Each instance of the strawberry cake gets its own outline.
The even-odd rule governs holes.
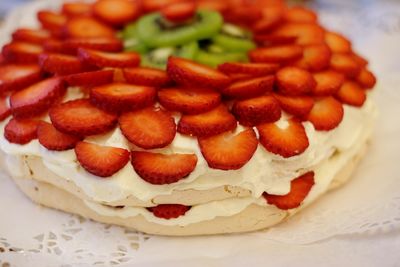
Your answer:
[[[307,206],[329,190],[343,184],[350,176],[365,152],[371,135],[376,111],[371,95],[376,79],[368,68],[368,61],[356,53],[347,38],[320,25],[316,13],[306,7],[288,6],[281,0],[237,0],[223,1],[201,0],[99,0],[95,2],[67,2],[58,10],[40,10],[37,15],[41,28],[17,28],[2,49],[0,68],[0,163],[22,191],[36,203],[105,223],[114,224],[153,234],[168,235],[196,235],[245,232],[267,228],[280,222]]]

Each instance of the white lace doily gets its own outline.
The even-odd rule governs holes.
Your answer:
[[[249,251],[256,251],[256,245],[267,239],[287,244],[309,244],[344,235],[383,235],[388,232],[400,236],[400,177],[398,164],[400,157],[400,93],[399,89],[400,79],[399,47],[400,41],[400,3],[395,1],[369,1],[367,5],[365,1],[349,1],[321,0],[311,3],[318,10],[323,23],[350,36],[357,51],[370,59],[372,68],[379,78],[376,97],[380,112],[373,141],[367,155],[356,172],[352,180],[345,186],[324,196],[316,203],[279,226],[266,231],[240,235],[187,238],[170,238],[154,237],[121,228],[93,222],[71,215],[51,210],[34,205],[18,191],[8,177],[0,175],[0,266],[44,266],[131,266],[135,263],[144,264],[151,259],[158,258],[188,259],[233,257],[238,253],[252,255]],[[11,32],[16,28],[24,26],[34,27],[36,25],[35,14],[37,10],[59,6],[60,1],[44,0],[31,3],[12,12],[0,32],[0,44],[7,42]],[[209,244],[218,249],[207,250]]]

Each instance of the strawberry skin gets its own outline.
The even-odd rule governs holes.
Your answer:
[[[282,109],[287,112],[300,118],[302,118],[308,114],[311,110],[314,104],[314,101],[312,97],[306,96],[285,96],[277,94],[274,94],[274,96],[279,102]]]
[[[218,134],[227,131],[236,129],[237,123],[235,117],[230,113],[224,105],[221,105],[208,112],[194,115],[183,115],[180,120],[178,124],[178,132],[186,135],[199,136],[209,136]]]
[[[244,74],[248,74],[255,77],[267,75],[275,73],[279,68],[279,64],[269,63],[246,63],[232,62],[228,62],[222,64],[218,66],[218,70],[226,74],[235,74],[239,73]]]
[[[119,126],[124,136],[132,143],[139,147],[146,149],[162,148],[170,144],[174,139],[176,132],[176,125],[172,116],[166,111],[159,109],[155,109],[151,107],[133,112],[124,113],[119,119]]]
[[[188,1],[186,2],[175,3],[165,6],[161,11],[162,16],[167,20],[176,23],[181,23],[186,21],[190,19],[195,15],[196,9],[196,5],[194,2]]]
[[[287,23],[280,25],[275,29],[274,29],[271,34],[276,36],[289,38],[292,37],[296,37],[296,44],[301,45],[305,45],[320,44],[324,42],[324,35],[325,31],[322,27],[315,23]]]
[[[174,57],[169,57],[167,65],[167,72],[171,79],[177,82],[177,83],[190,86],[194,84],[201,87],[210,87],[216,89],[220,89],[225,87],[229,85],[231,81],[229,77],[219,71],[204,65],[196,63],[190,60]]]
[[[121,68],[134,67],[138,66],[140,63],[140,57],[138,53],[132,52],[118,53],[114,53],[98,51],[90,49],[78,48],[78,58],[83,62],[87,63],[88,65],[92,65],[100,68],[109,67]]]
[[[336,95],[336,98],[343,103],[346,104],[353,106],[360,107],[363,105],[367,97],[366,94],[365,90],[361,88],[361,86],[357,83],[353,81],[345,81],[339,90]]]
[[[10,105],[12,114],[17,117],[29,117],[40,114],[48,109],[52,105],[62,96],[63,96],[66,90],[65,82],[61,79],[56,77],[57,78],[50,78],[42,81],[24,89],[16,92],[11,95],[10,100]]]
[[[171,80],[166,72],[161,70],[151,68],[141,67],[139,68],[127,68],[123,69],[123,74],[127,82],[130,83],[134,84],[147,86],[162,87],[166,86],[171,83]]]
[[[220,94],[210,89],[190,87],[172,87],[170,88],[165,88],[158,91],[158,98],[160,103],[168,110],[181,112],[185,114],[197,114],[206,112],[211,110],[216,107],[220,104],[221,98]]]
[[[261,143],[265,148],[267,150],[272,153],[277,154],[285,158],[292,157],[301,154],[308,148],[309,144],[308,138],[305,131],[304,127],[301,122],[294,118],[292,118],[287,121],[286,127],[282,127],[277,123],[268,123],[257,126],[259,134],[259,138]]]
[[[106,23],[110,25],[117,26],[122,26],[128,23],[136,20],[141,14],[141,5],[139,1],[119,0],[99,0],[94,3],[93,8],[93,12],[95,16]]]
[[[236,101],[233,106],[232,111],[235,116],[242,125],[247,126],[254,126],[262,123],[278,121],[281,116],[281,109],[278,101],[272,96],[268,95],[264,95],[259,97],[247,99],[246,100]]]
[[[13,42],[2,47],[2,54],[4,58],[7,62],[13,62],[22,64],[37,63],[39,55],[43,52],[43,48],[40,46],[34,44],[23,42]]]
[[[66,102],[55,106],[50,109],[49,114],[51,120],[55,128],[60,131],[69,134],[77,136],[86,136],[104,133],[112,129],[115,125],[117,121],[117,116],[97,108],[90,103],[89,99],[80,99]]]
[[[51,37],[50,33],[45,30],[30,29],[24,28],[20,28],[22,29],[17,29],[12,35],[13,41],[27,42],[30,43],[37,44],[41,45],[43,42]]]
[[[374,87],[376,83],[376,78],[373,73],[365,68],[363,68],[360,72],[356,78],[356,80],[362,87],[366,89],[370,89]]]
[[[210,168],[225,170],[236,170],[242,167],[251,159],[257,148],[258,142],[256,135],[253,129],[247,129],[235,135],[230,132],[226,132],[221,134],[209,137],[202,137],[198,139],[198,142],[202,153]]]
[[[73,38],[87,38],[110,37],[115,37],[115,33],[114,29],[103,23],[91,17],[80,16],[76,17],[70,18],[67,22],[63,27],[63,34],[68,37]]]
[[[247,98],[255,97],[271,91],[274,83],[274,76],[272,75],[267,76],[237,81],[233,83],[229,86],[221,90],[222,94],[229,97],[242,99]]]
[[[301,23],[316,23],[317,21],[317,16],[314,11],[311,10],[303,7],[298,6],[294,6],[286,10],[285,15],[284,13],[283,19],[288,22]]]
[[[316,82],[316,86],[312,89],[312,94],[316,96],[327,96],[332,95],[338,92],[338,91],[342,85],[344,83],[345,79],[344,75],[335,71],[329,70],[325,70],[327,71],[318,72],[313,74],[313,77]]]
[[[69,17],[78,16],[90,16],[92,12],[92,5],[88,3],[80,2],[67,2],[62,5],[62,13]]]
[[[327,131],[331,130],[335,128],[339,125],[343,118],[344,114],[343,105],[333,97],[326,97],[315,100],[315,103],[307,118],[314,126],[315,129],[319,131]]]
[[[75,38],[69,38],[64,41],[63,45],[63,49],[64,53],[75,55],[79,47],[80,48],[84,48],[108,52],[120,52],[123,47],[122,41],[114,37],[77,37]]]
[[[18,65],[10,64],[8,65],[0,66],[0,92],[15,91],[26,87],[34,83],[39,81],[41,77],[40,68],[36,65]]]
[[[44,72],[48,72],[54,74],[61,75],[65,75],[84,72],[87,69],[77,57],[68,55],[60,54],[48,54],[46,53],[39,56],[39,64]]]
[[[61,151],[70,149],[74,148],[77,143],[81,140],[81,138],[63,133],[57,130],[52,124],[42,121],[40,121],[37,128],[37,134],[40,144],[47,148],[48,150]]]
[[[62,14],[59,14],[52,11],[44,10],[40,10],[37,14],[38,19],[44,29],[46,29],[52,32],[56,32],[61,35],[60,29],[61,31],[62,26],[67,22],[67,17]]]
[[[90,92],[90,99],[93,104],[100,108],[107,110],[111,112],[121,112],[135,110],[151,105],[155,101],[156,95],[156,91],[154,87],[149,87],[132,85],[124,83],[112,83],[92,88]]]
[[[0,99],[0,121],[2,121],[6,119],[10,114],[11,116],[11,110],[9,106],[8,105],[8,100],[6,96],[1,96]]]
[[[350,41],[346,39],[343,35],[333,32],[329,32],[328,30],[325,34],[325,41],[328,46],[333,53],[351,53],[352,49]]]
[[[129,161],[130,154],[128,150],[120,148],[105,146],[101,146],[96,144],[85,142],[80,142],[76,144],[75,149],[76,156],[81,166],[89,172],[97,176],[102,177],[107,177],[111,176],[117,172],[125,166]]]
[[[291,188],[290,192],[286,195],[272,195],[265,192],[263,195],[269,205],[274,205],[280,209],[285,210],[291,209],[299,207],[302,202],[306,197],[309,193],[314,184],[314,172],[310,171],[299,177],[291,181]]]
[[[98,71],[84,72],[68,75],[63,78],[67,83],[70,86],[82,86],[90,88],[96,86],[98,86],[111,83],[113,80],[114,74],[114,70],[100,70]]]
[[[357,77],[357,76],[361,70],[361,68],[358,64],[357,62],[351,55],[347,54],[342,54],[336,53],[332,55],[330,63],[332,69],[345,75],[346,77],[353,78]]]
[[[302,57],[303,51],[302,47],[297,45],[282,45],[278,46],[266,47],[257,48],[249,52],[249,57],[252,62],[261,63],[286,63]]]
[[[195,168],[197,163],[197,156],[194,154],[169,154],[154,153],[142,151],[131,151],[131,162],[136,172],[141,178],[149,183],[159,185],[175,183],[189,175]]]
[[[154,207],[148,208],[147,208],[149,211],[153,213],[153,215],[159,218],[166,219],[172,219],[177,218],[184,215],[192,207],[179,204],[162,204]]]
[[[277,72],[276,77],[277,84],[278,90],[281,94],[294,96],[297,95],[301,95],[310,93],[316,85],[316,83],[312,76],[308,71],[295,67],[284,67]]]
[[[38,121],[33,119],[20,119],[12,118],[6,125],[4,129],[4,137],[11,143],[21,144],[26,144],[30,142],[32,140],[37,138],[37,131]]]
[[[315,44],[313,45],[309,45],[304,47],[303,54],[303,58],[298,61],[299,62],[294,63],[294,66],[297,66],[304,69],[312,71],[319,71],[325,69],[330,66],[331,51],[330,51],[328,46],[324,44]]]

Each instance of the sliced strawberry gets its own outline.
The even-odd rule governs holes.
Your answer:
[[[216,11],[222,14],[226,12],[229,8],[229,4],[225,2],[212,0],[198,0],[197,3],[197,5],[198,9],[202,9],[207,10]]]
[[[251,26],[252,25],[263,17],[262,10],[256,6],[242,2],[243,3],[237,3],[241,6],[240,7],[236,6],[232,6],[229,11],[224,14],[224,17],[225,21],[245,27]]]
[[[12,35],[13,41],[27,42],[41,45],[46,40],[50,38],[51,36],[49,32],[45,30],[31,29],[24,28],[20,28],[15,31]]]
[[[313,95],[318,96],[327,96],[335,94],[339,90],[343,83],[344,83],[345,79],[344,75],[341,74],[337,72],[331,70],[327,70],[327,71],[318,72],[313,74],[314,79],[317,83],[315,87],[313,88],[312,93]]]
[[[44,10],[37,12],[37,15],[38,19],[42,26],[44,28],[52,32],[60,32],[61,28],[64,26],[67,21],[67,17],[65,15],[56,13],[52,11]]]
[[[284,67],[277,72],[276,76],[276,80],[279,92],[285,95],[293,95],[291,96],[298,95],[307,94],[311,92],[316,85],[316,83],[312,75],[308,71],[295,67]]]
[[[285,195],[272,195],[265,192],[263,195],[269,205],[274,205],[280,209],[285,210],[296,208],[300,206],[303,201],[309,193],[314,184],[314,172],[310,171],[303,175],[298,177],[291,181],[291,189],[289,193]]]
[[[196,12],[196,5],[194,2],[190,1],[185,1],[187,2],[174,3],[166,6],[162,8],[161,13],[163,17],[165,19],[174,23],[181,23],[193,18]]]
[[[51,121],[56,129],[62,132],[78,136],[86,136],[104,133],[112,129],[115,125],[117,121],[117,116],[106,112],[92,105],[88,99],[79,99],[70,101],[57,105],[50,109],[49,114]]]
[[[265,148],[267,150],[272,153],[277,154],[285,158],[287,158],[302,154],[309,146],[308,138],[306,133],[304,127],[300,121],[294,118],[287,120],[288,121],[273,123],[267,123],[257,126],[259,134],[259,138],[261,143]]]
[[[319,71],[329,67],[330,63],[331,54],[330,50],[327,45],[323,44],[314,44],[316,45],[312,45],[304,46],[303,54],[303,58],[296,62],[294,65],[303,68],[307,70],[315,71]]]
[[[254,41],[256,42],[261,46],[266,46],[285,45],[292,45],[296,42],[297,38],[298,37],[292,36],[282,36],[266,33],[262,34],[255,34],[253,37]]]
[[[105,24],[91,17],[78,16],[80,17],[74,17],[70,19],[66,23],[63,28],[63,32],[67,37],[76,38],[95,38],[104,37],[108,38],[115,37],[115,32],[112,28]]]
[[[38,121],[33,119],[20,119],[12,118],[6,125],[4,129],[4,136],[10,143],[23,144],[29,143],[32,140],[37,138],[37,132],[36,134],[37,129]]]
[[[40,121],[37,128],[37,134],[40,144],[50,150],[61,151],[70,149],[74,148],[76,144],[80,141],[81,138],[60,132],[51,124],[43,121]]]
[[[190,60],[185,59],[176,57],[169,57],[167,65],[167,72],[171,79],[177,82],[177,83],[190,85],[195,84],[201,87],[209,87],[217,89],[223,88],[227,86],[231,82],[230,78],[221,72],[210,67],[200,64],[194,62]]]
[[[230,132],[226,132],[221,134],[209,137],[203,137],[198,139],[200,149],[210,168],[226,170],[234,170],[239,169],[245,165],[252,157],[256,150],[258,145],[258,141],[255,133],[253,129],[247,129],[238,134],[234,134]]]
[[[152,12],[161,10],[164,7],[170,4],[182,2],[187,0],[142,0],[142,5],[145,12]]]
[[[123,70],[124,69],[119,68],[115,68],[114,70],[114,74],[113,81],[117,83],[127,83],[127,82],[124,75]]]
[[[78,58],[85,63],[102,68],[105,67],[113,67],[118,68],[135,67],[140,64],[140,55],[134,52],[115,53],[105,52],[90,49],[80,48],[78,50]]]
[[[119,125],[123,134],[129,141],[137,146],[146,149],[161,148],[170,144],[174,139],[176,132],[176,125],[174,119],[168,112],[151,107],[149,108],[123,114],[119,119]]]
[[[93,88],[90,92],[90,99],[93,104],[100,108],[107,110],[111,112],[123,112],[127,111],[136,110],[150,105],[154,103],[156,96],[156,89],[153,87],[139,86],[123,83],[112,83]]]
[[[295,6],[288,9],[287,10],[284,14],[284,19],[289,22],[302,23],[316,23],[317,21],[317,16],[315,12],[307,8],[299,6]]]
[[[10,100],[10,104],[11,110],[14,116],[19,117],[29,117],[40,114],[45,111],[65,93],[66,89],[65,83],[62,79],[58,78],[50,78],[32,85],[22,90],[18,91],[11,95]]]
[[[237,123],[235,117],[230,113],[224,105],[220,105],[214,109],[205,113],[194,115],[183,115],[180,120],[178,126],[178,132],[186,135],[201,136],[209,136],[218,134],[227,131],[236,129]]]
[[[80,164],[84,168],[89,172],[97,176],[102,177],[107,177],[111,176],[117,172],[125,166],[129,161],[130,154],[128,150],[125,149],[107,146],[101,146],[96,144],[85,142],[78,142],[75,147],[76,156]]]
[[[300,45],[320,44],[324,42],[324,32],[323,28],[318,25],[314,23],[286,23],[279,26],[271,32],[271,35],[274,35],[278,37],[285,38],[296,37],[296,43]]]
[[[332,97],[324,97],[326,98],[316,99],[313,107],[307,118],[314,126],[315,129],[319,131],[328,131],[333,129],[337,127],[343,119],[344,113],[343,107],[341,103]]]
[[[277,26],[282,22],[282,15],[280,14],[273,14],[275,15],[267,16],[262,16],[264,17],[256,21],[255,22],[251,27],[254,32],[258,34],[261,34],[267,32],[271,30]]]
[[[254,78],[256,77],[254,76],[249,74],[237,73],[235,74],[229,74],[230,80],[231,78],[232,83],[240,81],[249,80],[253,79]]]
[[[272,75],[267,76],[237,81],[231,84],[230,86],[226,87],[221,91],[223,95],[230,97],[242,99],[255,97],[264,94],[264,93],[272,91],[273,86],[274,82],[274,76]]]
[[[149,68],[143,67],[139,67],[141,68],[131,68],[123,69],[123,74],[128,83],[147,86],[162,87],[166,86],[171,83],[171,80],[166,72],[158,69]]]
[[[62,5],[62,13],[69,17],[74,16],[90,16],[92,12],[92,5],[88,3],[82,2],[67,2]]]
[[[361,70],[361,69],[356,60],[349,54],[333,54],[331,58],[331,67],[332,69],[341,73],[345,75],[350,78],[354,78],[358,75]]]
[[[361,107],[364,103],[366,99],[366,93],[359,84],[353,81],[345,81],[338,92],[336,94],[336,98],[340,100],[342,103],[354,106]]]
[[[101,51],[112,52],[120,52],[123,47],[121,40],[114,37],[105,37],[87,38],[70,38],[64,41],[64,49],[65,53],[70,53],[75,54],[78,48],[84,48],[97,50]]]
[[[212,110],[220,104],[221,98],[220,94],[211,89],[190,87],[173,87],[169,88],[165,88],[158,91],[158,98],[160,103],[168,110],[181,112],[187,114],[197,114],[206,112]]]
[[[90,69],[82,63],[77,57],[63,54],[57,54],[45,53],[40,55],[38,60],[39,64],[44,72],[60,75],[65,75],[83,72]]]
[[[265,63],[286,63],[292,61],[296,59],[301,58],[303,51],[302,47],[297,45],[279,45],[281,46],[276,46],[257,48],[249,52],[249,56],[252,62]]]
[[[41,76],[40,72],[40,68],[36,65],[16,65],[10,64],[8,65],[0,66],[0,92],[13,91],[21,89],[26,87],[40,80]]]
[[[247,99],[246,100],[236,101],[233,106],[232,111],[235,116],[242,125],[249,126],[254,126],[262,123],[278,121],[281,116],[281,111],[279,103],[275,98],[269,95],[265,95],[259,97]]]
[[[312,97],[306,96],[287,96],[276,94],[274,96],[279,102],[282,109],[287,112],[300,118],[302,118],[308,114],[311,110],[314,104],[314,101]]]
[[[374,87],[376,83],[376,78],[372,72],[365,68],[362,68],[360,72],[356,78],[356,80],[362,87],[366,89],[370,89]]]
[[[228,75],[240,73],[241,74],[248,74],[254,77],[255,77],[272,74],[276,72],[279,68],[279,64],[267,63],[246,63],[232,62],[228,62],[222,64],[218,66],[218,70]]]
[[[141,178],[149,183],[159,185],[175,183],[189,175],[195,168],[197,163],[197,156],[194,154],[168,154],[154,153],[142,151],[131,151],[131,162],[136,172]]]
[[[94,15],[100,19],[108,24],[115,26],[122,26],[128,23],[133,21],[141,15],[141,6],[139,1],[122,0],[99,0],[94,3],[93,8]]]
[[[67,49],[66,48],[63,41],[56,39],[48,39],[43,42],[43,47],[44,51],[49,53],[64,54],[68,54],[75,55],[74,51],[70,51]]]
[[[325,32],[325,41],[328,46],[333,53],[351,53],[352,49],[351,42],[342,35],[338,33],[327,31],[329,32]]]
[[[91,88],[91,87],[98,86],[111,83],[113,80],[114,74],[114,70],[98,70],[100,71],[84,72],[69,75],[62,78],[66,81],[69,86],[83,86]]]
[[[361,67],[366,67],[368,65],[368,61],[366,59],[359,55],[353,52],[353,53],[350,54],[351,58]]]
[[[192,207],[183,205],[177,204],[162,204],[154,207],[148,208],[149,211],[153,213],[153,215],[159,218],[166,219],[170,219],[177,218],[184,215]]]
[[[7,117],[11,115],[11,110],[8,104],[8,98],[5,96],[1,96],[0,99],[0,121],[2,121],[6,119]]]
[[[39,55],[43,52],[43,48],[40,46],[33,44],[22,42],[13,42],[3,46],[2,50],[2,54],[4,58],[7,62],[14,62],[24,64],[33,63],[37,63]]]

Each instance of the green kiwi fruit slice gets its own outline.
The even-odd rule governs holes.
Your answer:
[[[244,62],[248,61],[246,54],[235,52],[212,53],[207,52],[203,50],[199,50],[197,54],[196,53],[195,61],[199,63],[213,67],[217,67],[217,66],[226,62]]]
[[[123,39],[124,50],[127,51],[131,51],[141,53],[146,53],[149,49],[146,45],[137,38],[137,25],[136,23],[132,23],[128,25],[119,33],[119,37]]]
[[[223,48],[227,51],[238,52],[246,52],[256,47],[255,43],[251,41],[251,33],[239,27],[232,24],[227,23],[223,25],[219,34],[212,38],[213,43],[217,44]]]
[[[137,34],[139,39],[145,43],[145,45],[152,48],[157,47],[172,47],[189,43],[193,41],[212,38],[214,36],[219,32],[223,23],[223,18],[219,13],[214,11],[201,10],[196,13],[196,15],[192,20],[184,24],[172,24],[163,19],[160,13],[152,13],[141,18],[137,23]]]

